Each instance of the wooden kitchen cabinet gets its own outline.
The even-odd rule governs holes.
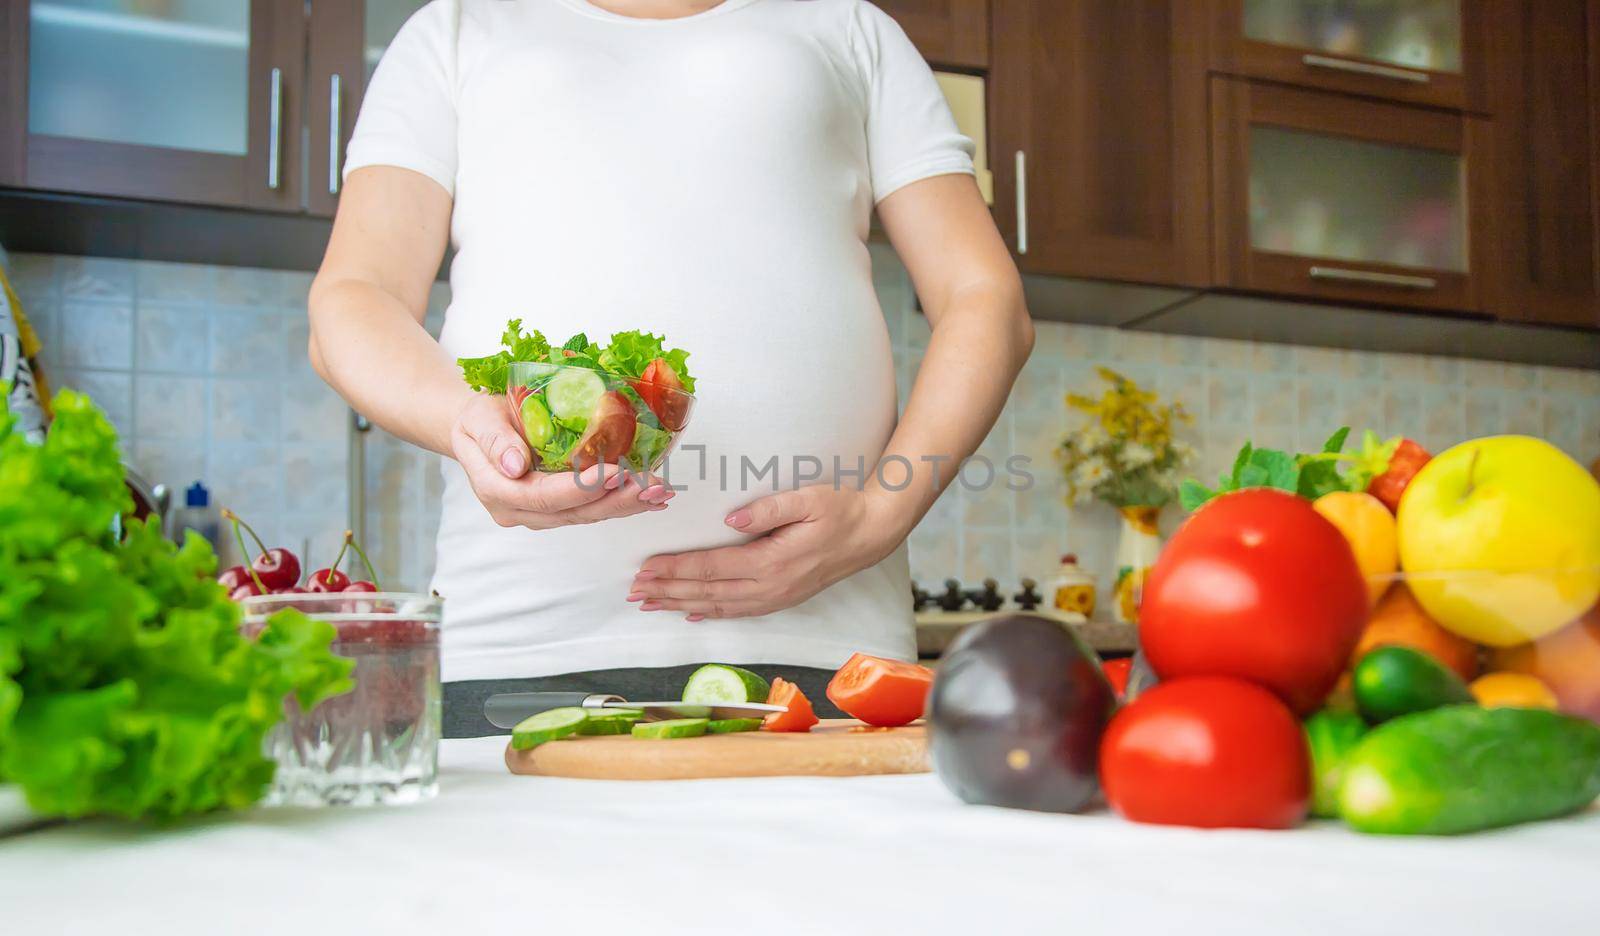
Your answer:
[[[935,67],[958,70],[981,71],[990,66],[990,0],[876,0],[876,5],[896,20],[924,57]]]
[[[1409,103],[1478,111],[1488,109],[1487,17],[1492,6],[1524,6],[1523,0],[1211,0],[1210,43],[1212,68],[1223,73]]]
[[[0,48],[5,49],[5,85],[0,97],[0,184],[39,190],[128,197],[280,211],[300,210],[299,118],[303,80],[305,29],[302,0],[254,0],[250,2],[173,5],[79,0],[0,0]]]
[[[1489,52],[1495,67],[1491,89],[1490,178],[1487,211],[1493,216],[1496,235],[1486,301],[1491,312],[1506,320],[1600,329],[1600,121],[1600,0],[1541,0],[1537,3],[1494,4]]]
[[[1043,4],[1030,0],[992,0],[992,46],[988,105],[997,219],[1024,272],[1200,287],[1209,283],[1210,254],[1207,187],[1205,5],[1164,0],[1067,0]]]
[[[344,149],[354,126],[365,89],[381,56],[407,19],[428,0],[314,0],[309,9],[308,92],[309,187],[306,204],[309,213],[332,217],[340,188]]]
[[[1216,280],[1218,284],[1251,291],[1338,301],[1475,313],[1480,312],[1480,259],[1491,241],[1484,195],[1487,121],[1473,116],[1222,77],[1212,78],[1212,154]]]

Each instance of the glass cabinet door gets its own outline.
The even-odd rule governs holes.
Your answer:
[[[1270,126],[1251,126],[1249,133],[1249,236],[1253,249],[1303,256],[1460,272],[1469,269],[1466,248],[1464,162],[1461,154],[1390,144],[1375,143]]]
[[[1460,0],[1319,0],[1243,0],[1243,32],[1245,37],[1266,43],[1321,51],[1329,55],[1374,60],[1403,68],[1458,73],[1462,70],[1462,26]]]
[[[249,99],[247,84],[250,39],[249,0],[31,0],[28,127],[31,134],[243,156],[248,150]]]
[[[1486,113],[1488,94],[1483,60],[1490,46],[1484,5],[1475,0],[1213,0],[1211,26],[1211,63],[1214,71],[1410,103]]]
[[[365,75],[369,81],[383,53],[410,16],[426,4],[427,0],[366,0],[363,33],[363,60]]]
[[[1478,157],[1485,140],[1483,119],[1443,111],[1222,77],[1212,87],[1217,269],[1223,285],[1268,292],[1466,312],[1480,312],[1469,220],[1486,166]]]
[[[26,59],[26,118],[14,124],[22,153],[21,183],[30,188],[226,206],[295,211],[300,209],[300,94],[304,62],[305,0],[14,0],[27,17],[14,41]]]

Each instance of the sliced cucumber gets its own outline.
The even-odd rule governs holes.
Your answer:
[[[708,720],[703,718],[682,718],[651,722],[640,722],[633,725],[631,731],[633,737],[644,739],[667,739],[697,737],[706,734]]]
[[[582,736],[620,735],[629,733],[630,729],[642,716],[642,711],[629,709],[587,709],[588,717],[579,727],[577,733]]]
[[[757,718],[732,718],[730,719],[718,719],[709,721],[706,728],[707,733],[711,734],[744,732],[759,730],[764,720]]]
[[[738,667],[722,664],[705,664],[698,669],[688,678],[681,699],[686,702],[714,704],[719,703],[744,703],[749,702],[764,703],[770,690],[768,682],[759,675]]]
[[[605,384],[601,377],[593,371],[586,368],[568,367],[560,370],[544,389],[551,411],[556,418],[561,420],[586,419],[592,414],[600,397],[605,391]]]
[[[535,714],[518,723],[513,729],[511,745],[515,750],[526,750],[547,742],[568,737],[576,733],[587,718],[585,710],[578,707],[564,707],[549,710]]]
[[[537,449],[547,445],[555,434],[555,426],[544,403],[538,395],[530,395],[523,402],[520,409],[520,415],[525,439],[532,448]]]

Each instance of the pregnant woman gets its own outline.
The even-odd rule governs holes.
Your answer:
[[[490,692],[558,688],[675,698],[693,664],[718,660],[788,677],[822,705],[821,684],[852,651],[914,658],[905,539],[994,423],[1034,339],[1017,274],[972,178],[971,143],[958,131],[929,69],[892,19],[860,0],[435,0],[407,22],[375,72],[347,153],[346,182],[327,255],[310,295],[311,358],[320,374],[360,411],[395,434],[446,456],[434,589],[444,595],[445,734],[489,734],[480,703]],[[692,352],[697,408],[661,484],[621,478],[604,465],[581,476],[535,472],[503,398],[469,392],[454,358],[493,353],[510,318],[551,336],[647,329]],[[932,331],[902,417],[886,325],[873,290],[867,241],[873,211],[911,276]],[[448,242],[454,246],[450,306],[438,342],[422,328],[427,293]]]

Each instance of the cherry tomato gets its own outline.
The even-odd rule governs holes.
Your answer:
[[[1131,673],[1132,658],[1126,657],[1105,661],[1102,665],[1102,670],[1115,692],[1117,699],[1121,700],[1125,697],[1127,684]]]
[[[1305,818],[1310,792],[1309,758],[1302,728],[1291,712],[1275,695],[1256,685],[1231,677],[1189,677],[1159,684],[1143,692],[1114,716],[1100,745],[1101,784],[1109,805],[1124,817],[1137,822],[1204,827],[1291,828]]]
[[[1431,458],[1431,454],[1418,443],[1408,438],[1403,438],[1385,471],[1372,479],[1368,484],[1367,491],[1386,505],[1392,513],[1397,513],[1400,499],[1411,480]]]
[[[571,459],[574,469],[579,471],[596,464],[618,464],[632,445],[636,424],[632,408],[627,398],[619,391],[611,391],[601,395],[594,411]]]
[[[787,706],[787,711],[769,714],[763,718],[762,730],[778,732],[807,732],[820,721],[816,715],[810,702],[797,686],[781,678],[775,678],[771,683],[767,703]]]
[[[1200,508],[1173,536],[1145,581],[1140,612],[1140,641],[1152,667],[1161,680],[1200,675],[1234,675],[1276,691],[1301,716],[1313,712],[1336,684],[1367,618],[1367,588],[1350,546],[1338,529],[1314,510],[1309,501],[1283,491],[1262,488],[1226,493]]]
[[[879,727],[894,727],[904,725],[922,717],[933,678],[932,670],[918,665],[856,653],[850,657],[829,682],[826,691],[828,698],[844,712],[868,724]]]
[[[683,429],[687,420],[690,398],[683,393],[683,386],[677,373],[667,361],[657,357],[647,365],[635,387],[640,397],[657,417],[665,429],[676,432]]]

